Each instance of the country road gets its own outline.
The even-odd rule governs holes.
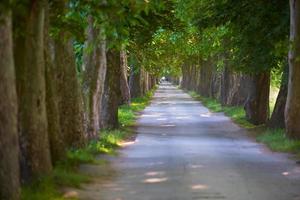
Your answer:
[[[264,145],[257,143],[246,135],[246,131],[236,125],[227,117],[220,113],[212,113],[199,102],[194,100],[190,96],[174,86],[165,82],[157,90],[151,103],[142,113],[137,123],[137,137],[135,143],[127,146],[120,150],[120,155],[110,158],[111,168],[108,173],[104,167],[86,167],[100,176],[99,180],[85,185],[81,189],[77,189],[80,199],[115,200],[223,200],[300,200],[300,167],[295,161],[291,160],[284,154],[270,152]]]

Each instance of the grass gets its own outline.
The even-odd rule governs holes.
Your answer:
[[[154,90],[150,90],[152,91],[147,92],[145,96],[136,98],[133,98],[130,105],[124,105],[120,106],[118,113],[120,123],[122,127],[126,127],[133,126],[135,123],[137,115],[137,112],[144,110],[147,105],[148,105],[150,101],[152,96],[153,96]]]
[[[192,91],[193,92],[188,92],[189,95],[193,97],[193,98],[202,102],[204,106],[205,106],[212,112],[224,112],[224,114],[228,116],[236,123],[245,128],[253,128],[256,126],[247,121],[244,109],[240,106],[222,106],[220,102],[217,100],[213,98],[203,97]]]
[[[131,105],[124,105],[119,107],[119,120],[122,128],[115,130],[102,130],[98,140],[92,141],[85,147],[80,149],[72,149],[67,152],[66,159],[56,164],[51,175],[45,176],[33,181],[30,185],[22,186],[21,200],[65,200],[59,190],[62,187],[72,187],[79,188],[80,184],[89,182],[92,178],[79,172],[78,170],[78,166],[85,163],[98,164],[102,164],[106,161],[96,159],[96,155],[101,154],[107,154],[116,155],[116,149],[119,148],[121,142],[129,137],[132,133],[126,128],[134,125],[138,112],[144,109],[149,103],[153,94],[154,90],[147,93],[144,97],[136,98],[132,99]]]
[[[265,143],[271,150],[281,152],[287,152],[300,154],[300,141],[289,139],[285,134],[285,133],[284,129],[267,129],[265,132],[257,137],[257,141],[263,143]]]
[[[272,129],[261,127],[264,129],[260,134],[256,135],[256,140],[267,145],[272,151],[294,153],[300,155],[300,141],[289,139],[286,135],[284,129]],[[215,112],[224,112],[224,114],[228,116],[236,123],[245,128],[253,128],[258,127],[247,121],[243,107],[239,106],[222,106],[216,99],[210,98],[202,97],[195,92],[188,92],[191,96],[197,100],[201,101],[210,111]],[[271,102],[274,108],[274,101]],[[274,96],[273,99],[277,100]]]

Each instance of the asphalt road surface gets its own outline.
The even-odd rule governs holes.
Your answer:
[[[244,129],[238,127],[227,117],[220,113],[212,113],[200,103],[194,100],[187,94],[168,83],[163,83],[156,92],[152,102],[143,112],[138,121],[137,136],[135,143],[127,146],[122,149],[119,156],[110,158],[110,166],[86,166],[82,169],[95,174],[96,180],[76,191],[81,199],[116,200],[224,200],[300,200],[300,165],[298,165],[285,154],[273,153],[247,136]]]

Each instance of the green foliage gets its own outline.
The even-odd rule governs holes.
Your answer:
[[[82,73],[83,57],[83,51],[84,45],[81,43],[77,41],[76,40],[73,44],[75,56],[76,65],[77,73],[78,74],[80,75],[81,71]]]
[[[267,129],[265,132],[257,137],[257,141],[264,143],[272,150],[275,151],[283,152],[300,153],[300,141],[293,140],[288,138],[285,134],[285,131],[282,129]]]
[[[125,126],[130,126],[134,125],[135,120],[135,116],[136,117],[134,112],[130,106],[126,105],[122,105],[118,111],[119,121],[122,127]]]

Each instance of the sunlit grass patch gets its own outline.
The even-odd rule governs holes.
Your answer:
[[[236,123],[240,125],[245,128],[253,128],[256,126],[252,124],[246,119],[246,114],[244,108],[240,106],[224,106],[223,108],[223,112],[228,116]]]
[[[203,104],[210,110],[213,112],[223,112],[223,109],[221,104],[215,99],[211,98],[207,98],[201,97],[200,99]]]
[[[124,105],[120,107],[118,111],[118,115],[120,123],[122,127],[126,126],[130,126],[134,125],[136,117],[134,112],[131,107],[132,106],[126,105]]]
[[[119,107],[118,113],[119,121],[122,127],[131,126],[132,126],[136,123],[135,122],[137,116],[136,112],[138,112],[144,110],[147,105],[148,105],[150,101],[152,96],[153,96],[154,90],[152,90],[148,92],[143,97],[133,98],[130,105],[123,105]]]
[[[257,141],[260,142],[265,143],[271,150],[276,151],[283,152],[300,153],[300,141],[289,139],[285,134],[285,133],[284,129],[267,129],[265,132],[257,137]]]

